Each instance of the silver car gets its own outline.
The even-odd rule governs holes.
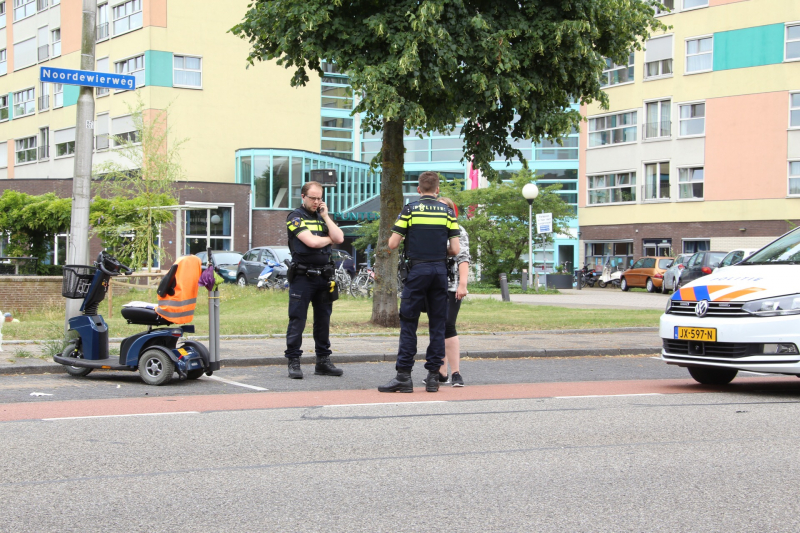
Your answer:
[[[679,254],[675,259],[671,267],[663,274],[662,292],[670,291],[674,291],[679,281],[681,272],[686,266],[693,254],[690,253],[686,254]]]

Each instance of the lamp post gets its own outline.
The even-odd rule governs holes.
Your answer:
[[[529,246],[528,269],[528,286],[533,285],[532,260],[532,203],[537,198],[539,191],[537,186],[532,183],[527,183],[522,189],[522,194],[529,204]],[[534,289],[538,289],[538,287]]]

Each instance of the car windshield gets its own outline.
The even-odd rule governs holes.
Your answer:
[[[272,250],[278,258],[278,262],[283,263],[285,259],[291,260],[291,255],[288,248],[273,248]]]
[[[238,264],[242,257],[242,254],[238,253],[213,253],[213,260],[216,265],[227,265]]]
[[[775,241],[739,264],[744,265],[773,264],[796,264],[800,263],[800,229],[797,229]]]

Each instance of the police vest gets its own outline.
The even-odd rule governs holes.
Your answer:
[[[438,202],[434,196],[423,195],[419,200],[405,205],[391,231],[405,237],[405,254],[410,260],[427,261],[444,261],[447,257],[447,243],[450,238],[459,236],[460,230],[453,211],[445,204]]]
[[[157,314],[173,323],[184,324],[192,321],[196,306],[196,301],[199,287],[198,283],[201,273],[201,261],[195,254],[179,258],[166,275],[159,286],[158,292],[158,305],[155,310]]]
[[[312,235],[324,237],[328,237],[328,230],[327,225],[317,212],[311,213],[301,206],[290,213],[287,217],[288,244],[294,262],[305,264],[322,265],[329,263],[331,254],[331,244],[321,248],[311,248],[304,243],[296,236],[305,231],[310,231]]]

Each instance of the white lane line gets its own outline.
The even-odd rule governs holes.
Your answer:
[[[44,421],[67,420],[102,418],[122,417],[145,416],[181,415],[184,414],[200,414],[196,411],[186,411],[184,412],[175,412],[153,413],[120,414],[116,415],[100,415],[86,416],[70,417],[48,418],[40,419]]]
[[[447,401],[441,400],[439,401],[422,401],[400,402],[374,403],[348,404],[339,404],[325,405],[321,406],[326,408],[333,407],[343,407],[366,406],[375,406],[398,405],[410,405],[427,404],[444,403],[448,403]]]
[[[212,375],[213,376],[206,376],[207,378],[215,380],[229,384],[251,389],[259,391],[268,391],[269,389],[251,385],[241,383],[216,376]]]
[[[764,376],[769,376],[773,374],[755,372],[751,371],[746,371],[740,370],[740,372],[747,373],[755,375]]]
[[[652,359],[659,360],[660,362],[661,358],[661,357],[656,356],[654,357],[649,357]]]
[[[564,396],[552,397],[558,399],[568,399],[591,398],[596,398],[619,397],[642,396],[650,396],[663,395],[660,393],[642,393],[638,394],[628,394],[606,395],[595,395],[573,396]]]

